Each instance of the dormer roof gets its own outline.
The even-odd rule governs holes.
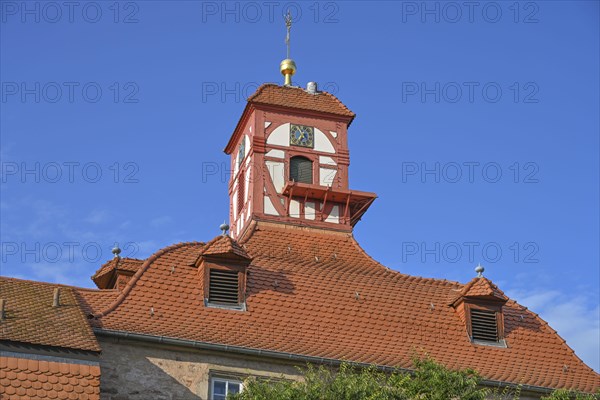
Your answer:
[[[100,267],[91,278],[99,289],[109,289],[110,284],[119,272],[129,275],[133,275],[142,265],[144,261],[140,259],[130,258],[113,258]]]
[[[252,260],[244,248],[236,241],[227,235],[219,235],[207,243],[202,252],[201,251],[201,256],[230,257],[236,257],[248,262]]]
[[[451,304],[456,304],[459,300],[469,298],[500,302],[504,303],[509,300],[499,288],[490,280],[484,277],[476,277],[463,287],[456,295],[452,297]]]

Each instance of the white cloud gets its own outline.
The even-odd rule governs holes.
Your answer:
[[[593,293],[572,291],[568,293],[564,293],[557,290],[548,290],[541,288],[523,290],[507,290],[507,295],[538,314],[558,333],[584,362],[595,370],[600,372],[600,306]]]

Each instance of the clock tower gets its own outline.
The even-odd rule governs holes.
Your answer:
[[[225,153],[230,156],[232,176],[229,183],[231,236],[238,240],[243,237],[251,221],[266,221],[350,232],[376,198],[374,193],[350,190],[348,179],[349,156],[347,130],[356,115],[332,94],[318,90],[315,82],[309,82],[306,89],[293,86],[291,79],[296,71],[296,65],[289,57],[289,31],[291,24],[289,18],[286,22],[288,29],[288,57],[280,63],[280,69],[285,78],[284,85],[264,84],[249,98],[241,117],[225,149]]]
[[[306,89],[288,85],[264,84],[251,96],[225,150],[226,154],[230,155],[232,176],[229,183],[231,235],[238,240],[251,220],[267,221],[337,230],[350,232],[377,196],[373,193],[350,190],[348,180],[349,155],[347,133],[355,114],[330,93],[317,91],[316,84],[311,82]]]

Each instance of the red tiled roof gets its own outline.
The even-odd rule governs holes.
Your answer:
[[[103,310],[108,308],[111,304],[115,302],[120,292],[121,291],[115,289],[101,290],[81,288],[77,288],[75,291],[79,302],[83,311],[86,315],[90,315],[96,310]],[[87,320],[93,327],[97,327],[96,320]]]
[[[100,267],[91,278],[99,288],[106,288],[113,275],[112,273],[117,270],[124,271],[131,273],[135,273],[143,263],[143,260],[132,258],[121,258],[119,259],[113,258]]]
[[[462,292],[463,296],[467,297],[488,296],[496,297],[502,299],[507,300],[507,299],[503,292],[499,290],[499,288],[488,279],[484,277],[479,277],[473,279],[469,284],[465,286]]]
[[[472,298],[477,297],[493,299],[503,302],[508,301],[508,299],[505,295],[495,284],[485,277],[476,277],[461,289],[452,299],[451,303],[455,303],[460,298]]]
[[[258,88],[256,92],[247,99],[248,103],[253,104],[262,104],[288,107],[298,109],[314,111],[354,118],[355,114],[350,110],[335,96],[327,92],[319,92],[315,94],[311,94],[301,88],[296,87],[280,86],[276,84],[263,84]]]
[[[414,277],[395,272],[374,261],[360,248],[351,235],[260,223],[243,244],[253,259],[248,269],[246,312],[204,307],[197,268],[192,265],[203,250],[203,244],[191,243],[171,246],[151,256],[111,304],[93,309],[98,318],[95,323],[103,329],[132,332],[234,346],[397,367],[410,368],[415,351],[427,354],[450,368],[474,367],[485,379],[551,388],[571,388],[590,392],[600,388],[600,376],[582,362],[557,333],[535,314],[510,299],[503,307],[507,348],[479,345],[470,342],[463,322],[448,302],[449,297],[467,287],[454,282]],[[88,298],[89,293],[81,291],[82,298]]]
[[[100,398],[100,367],[96,365],[90,365],[74,363],[68,363],[1,356],[0,361],[0,398],[8,400],[37,399],[59,399],[96,400]]]
[[[205,255],[211,255],[215,256],[222,255],[234,255],[246,259],[250,260],[251,258],[243,248],[234,240],[229,236],[225,235],[221,235],[208,242],[200,254]]]
[[[35,344],[99,352],[100,348],[79,303],[73,288],[54,284],[0,277],[0,298],[5,299],[5,318],[0,323],[0,340]],[[60,307],[53,307],[54,288],[60,287]]]
[[[226,154],[231,154],[234,144],[241,133],[241,129],[246,118],[250,115],[253,108],[262,106],[283,107],[297,111],[302,111],[310,113],[325,114],[330,117],[335,115],[339,119],[346,120],[349,127],[356,115],[349,109],[334,95],[323,91],[311,94],[299,87],[294,87],[282,86],[272,83],[268,83],[260,86],[247,100],[246,106],[229,141],[224,150]]]

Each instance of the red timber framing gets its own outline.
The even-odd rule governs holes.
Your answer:
[[[341,209],[340,218],[340,224],[348,224],[352,227],[357,223],[377,197],[374,193],[367,192],[346,190],[294,182],[288,182],[283,191],[283,195],[287,197],[286,212],[286,217],[290,216],[289,210],[292,198],[299,200],[301,205],[305,206],[307,201],[315,201],[321,203],[320,210],[316,210],[316,221],[325,221],[326,210],[331,210],[332,205],[339,205]]]
[[[229,185],[229,193],[231,197],[230,217],[231,235],[238,240],[251,220],[266,221],[350,232],[376,198],[374,193],[350,190],[348,172],[350,161],[348,146],[348,129],[355,115],[331,94],[321,92],[315,95],[309,94],[301,88],[288,88],[275,85],[263,85],[250,97],[241,117],[225,149],[225,153],[231,156],[231,169],[233,173]],[[302,147],[285,141],[280,128],[285,124],[309,126],[315,128],[315,141],[313,146]],[[290,176],[290,160],[296,156],[303,156],[312,162],[312,184],[293,182]],[[246,158],[238,170],[236,163],[241,142],[245,140]],[[244,177],[248,184],[244,191],[240,182]],[[271,139],[276,130],[277,139]]]

